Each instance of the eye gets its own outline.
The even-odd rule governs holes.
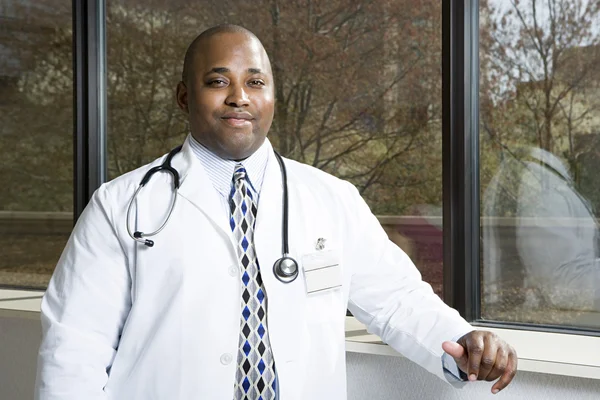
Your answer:
[[[249,85],[254,86],[263,86],[265,85],[264,81],[263,81],[259,79],[254,79],[250,81],[249,80]]]
[[[227,82],[222,79],[220,79],[216,78],[218,79],[213,79],[208,81],[207,84],[209,86],[222,86],[227,84]]]

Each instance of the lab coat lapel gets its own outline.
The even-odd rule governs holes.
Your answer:
[[[212,181],[192,150],[189,143],[190,137],[188,137],[184,143],[179,157],[173,159],[172,165],[181,174],[181,184],[178,192],[181,196],[199,209],[212,221],[214,225],[222,230],[230,236],[231,230],[228,224],[228,220],[223,213],[221,202],[219,195],[213,186]]]
[[[273,352],[279,371],[283,368],[293,368],[289,362],[298,358],[303,353],[304,289],[302,274],[292,283],[282,283],[274,276],[273,265],[282,255],[282,176],[278,163],[271,149],[260,196],[255,233],[255,246],[268,301],[268,322]],[[294,342],[294,346],[289,345]]]

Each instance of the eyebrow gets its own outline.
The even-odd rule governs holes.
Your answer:
[[[228,68],[224,67],[215,67],[210,70],[211,73],[221,73],[219,74],[230,72],[232,71]],[[262,70],[258,68],[249,68],[248,67],[247,72],[253,74],[261,74]]]

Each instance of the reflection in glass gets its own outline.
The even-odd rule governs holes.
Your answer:
[[[483,200],[484,286],[484,301],[489,312],[514,311],[516,306],[524,310],[559,310],[570,313],[572,318],[579,312],[598,312],[600,303],[600,264],[598,248],[599,233],[596,221],[588,201],[577,192],[572,178],[563,162],[553,154],[537,147],[507,155],[487,187]],[[556,322],[566,323],[569,319]]]
[[[480,3],[480,53],[481,71],[480,94],[480,149],[482,260],[482,315],[483,319],[592,327],[600,327],[599,288],[600,284],[599,237],[596,210],[600,210],[599,159],[600,149],[600,32],[596,23],[600,18],[600,9],[594,2],[560,0],[509,2],[488,0]]]
[[[184,117],[174,101],[174,90],[179,80],[186,46],[203,30],[217,24],[232,23],[247,27],[261,39],[271,59],[276,85],[276,115],[268,137],[282,155],[314,166],[354,183],[377,215],[385,215],[381,220],[392,239],[413,256],[426,276],[435,280],[434,285],[440,294],[442,285],[441,222],[441,5],[439,1],[370,1],[334,0],[305,2],[301,0],[281,1],[261,0],[250,2],[231,0],[195,2],[152,0],[139,1],[109,1],[107,10],[108,154],[108,171],[111,178],[138,167],[181,143],[188,131]],[[399,218],[408,215],[415,218]]]
[[[0,3],[0,158],[0,176],[5,187],[0,193],[0,285],[44,288],[47,283],[70,233],[72,225],[73,164],[72,61],[71,1],[62,0],[44,0],[38,1],[11,0]]]

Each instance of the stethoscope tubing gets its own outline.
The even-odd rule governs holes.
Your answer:
[[[182,146],[178,146],[169,152],[166,159],[161,165],[151,169],[145,174],[129,202],[126,215],[127,231],[130,237],[137,242],[152,248],[155,242],[147,238],[157,235],[164,229],[171,217],[177,201],[177,192],[180,182],[180,177],[178,171],[171,166],[171,159],[181,150]],[[172,175],[174,188],[172,201],[166,218],[159,228],[153,232],[149,233],[144,233],[140,231],[131,231],[130,224],[131,210],[136,199],[140,191],[149,181],[153,174],[162,170],[166,171]],[[282,158],[278,153],[274,151],[275,156],[279,164],[282,178],[282,257],[275,262],[273,268],[273,273],[278,280],[284,283],[289,283],[295,280],[299,273],[298,263],[293,258],[289,256],[289,229],[288,222],[289,214],[288,212],[289,208],[287,180],[287,172]]]
[[[281,156],[276,152],[274,152],[276,158],[280,166],[282,177],[282,186],[283,190],[282,197],[282,208],[283,212],[282,219],[282,253],[285,258],[289,255],[289,240],[288,233],[289,235],[288,222],[288,207],[289,209],[288,201],[287,178],[287,172]]]
[[[128,234],[136,241],[143,244],[149,245],[151,248],[154,242],[150,241],[151,244],[149,244],[148,240],[143,238],[154,236],[163,230],[167,224],[171,216],[177,202],[177,194],[176,190],[173,194],[173,198],[169,209],[168,214],[162,225],[156,230],[150,233],[143,233],[139,231],[131,232],[129,221],[130,221],[130,214],[132,207],[133,203],[137,197],[139,192],[145,185],[140,184],[136,190],[129,204],[126,217],[128,222],[127,227]]]

